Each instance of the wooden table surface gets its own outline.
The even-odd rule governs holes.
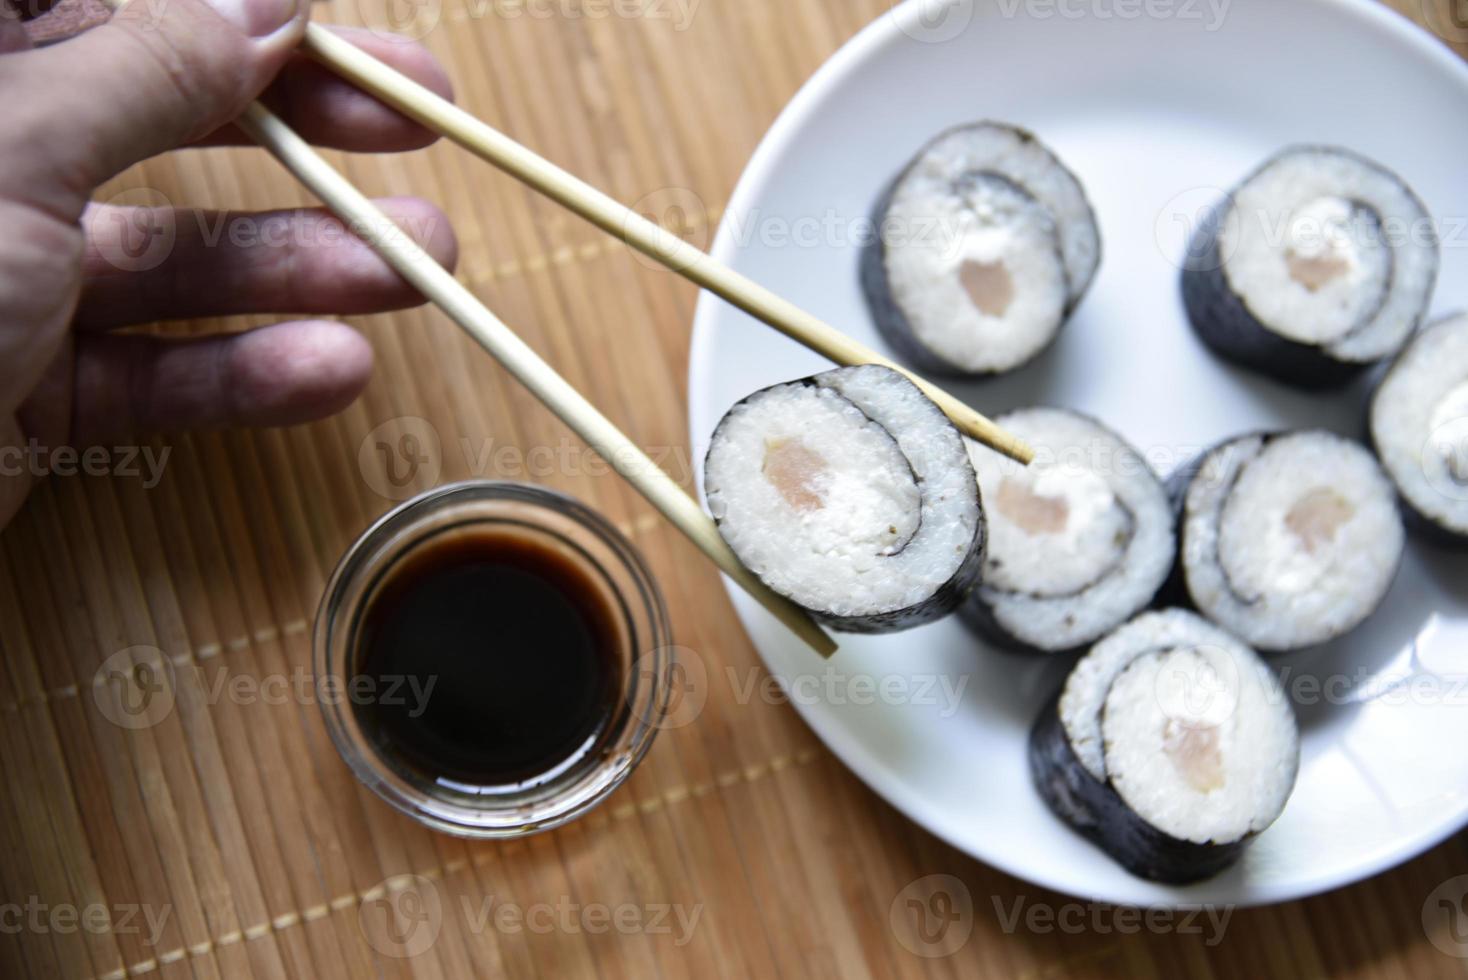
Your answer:
[[[0,540],[0,977],[63,977],[874,976],[1466,976],[1468,967],[1435,903],[1468,867],[1468,838],[1461,834],[1389,874],[1306,901],[1183,921],[1075,902],[977,864],[912,825],[845,771],[779,699],[746,693],[763,675],[714,573],[699,555],[439,314],[416,311],[354,320],[375,345],[379,365],[368,393],[337,419],[293,430],[191,435],[144,443],[162,477],[115,454],[113,476],[50,478]],[[310,681],[309,627],[325,576],[367,521],[415,489],[473,476],[527,479],[574,493],[610,515],[644,550],[672,608],[675,635],[706,678],[630,782],[593,815],[555,832],[511,844],[466,844],[403,819],[356,783],[327,740]],[[705,242],[748,154],[784,102],[832,50],[887,8],[884,0],[334,0],[321,18],[411,30],[447,64],[465,106],[624,200]],[[369,194],[421,193],[451,214],[462,247],[458,275],[682,481],[691,480],[684,407],[692,288],[460,153],[443,146],[404,156],[333,157]],[[102,190],[98,198],[240,208],[310,203],[273,163],[254,151],[209,151],[152,160]],[[144,715],[121,710],[126,688],[108,668],[152,657],[166,664]],[[1462,41],[1460,0],[1397,0],[1403,12]],[[189,333],[253,325],[244,320],[169,326]]]

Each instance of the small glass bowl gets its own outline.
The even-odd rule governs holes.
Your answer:
[[[647,752],[667,712],[674,657],[663,598],[641,558],[628,541],[601,516],[570,497],[532,485],[498,481],[471,481],[437,487],[400,505],[376,521],[349,547],[327,584],[315,624],[313,646],[318,688],[342,693],[339,697],[321,697],[321,710],[334,744],[358,778],[391,805],[433,828],[463,837],[511,839],[556,827],[590,811],[626,779]],[[508,525],[580,565],[607,593],[620,617],[623,697],[608,725],[603,752],[587,755],[566,770],[529,787],[485,788],[471,793],[408,778],[384,758],[360,725],[350,697],[363,615],[400,562],[443,536]]]

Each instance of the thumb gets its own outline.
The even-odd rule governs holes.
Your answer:
[[[0,58],[0,90],[7,91],[8,117],[0,126],[4,145],[27,147],[21,167],[5,179],[23,181],[18,189],[30,197],[48,193],[59,198],[48,202],[78,211],[97,184],[138,161],[204,136],[239,114],[281,68],[299,42],[307,15],[307,0],[132,0],[105,24],[55,46]]]

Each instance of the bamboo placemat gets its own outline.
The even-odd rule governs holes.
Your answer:
[[[1424,927],[1424,908],[1439,885],[1468,869],[1464,835],[1379,878],[1311,900],[1233,914],[1227,923],[1146,920],[1050,894],[971,861],[909,824],[841,767],[785,705],[747,689],[764,678],[710,566],[441,316],[417,311],[355,320],[379,352],[369,392],[337,419],[293,430],[184,436],[145,443],[141,460],[113,455],[114,476],[50,478],[0,540],[0,977],[54,977],[881,976],[1464,976],[1444,920]],[[327,573],[354,535],[398,498],[436,483],[474,476],[529,479],[573,493],[610,515],[643,549],[667,595],[677,636],[705,678],[680,710],[694,722],[664,731],[644,765],[611,802],[580,822],[521,843],[473,845],[431,833],[389,810],[355,782],[325,736],[310,683],[309,625]],[[420,0],[336,0],[322,16],[419,33],[450,69],[462,104],[596,184],[706,242],[745,158],[782,104],[829,53],[888,6],[883,0]],[[462,248],[459,276],[683,482],[692,479],[683,412],[692,288],[461,154],[441,146],[407,156],[334,157],[369,194],[422,193],[452,215]],[[125,174],[98,197],[248,208],[313,203],[256,151],[206,151],[158,159]],[[1406,14],[1468,38],[1460,0],[1396,0]],[[169,327],[199,332],[252,325],[242,320]]]

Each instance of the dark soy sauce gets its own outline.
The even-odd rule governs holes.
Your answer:
[[[466,791],[536,785],[599,753],[622,704],[624,666],[620,621],[594,570],[576,558],[513,529],[478,531],[426,545],[393,570],[366,610],[358,636],[356,673],[371,678],[370,696],[352,699],[362,730],[394,768],[411,781]]]

